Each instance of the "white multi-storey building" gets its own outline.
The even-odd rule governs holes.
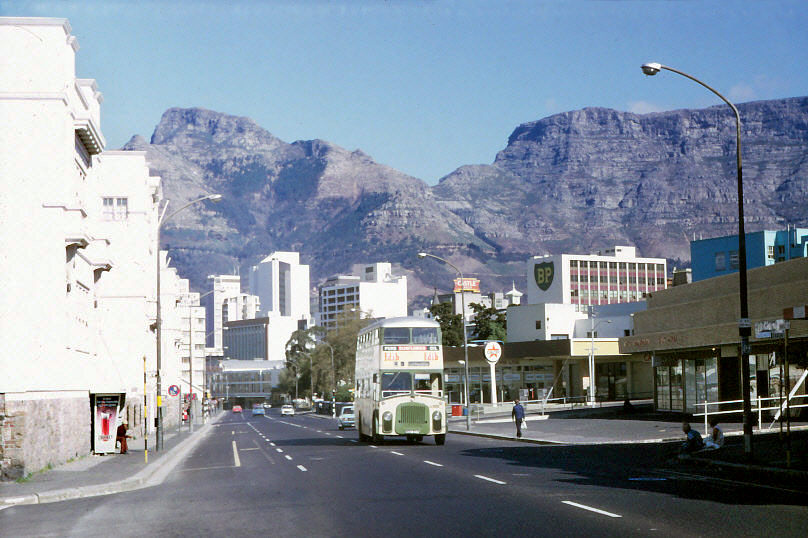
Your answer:
[[[208,279],[212,286],[212,292],[205,303],[206,315],[207,345],[212,348],[208,353],[221,356],[223,352],[223,328],[225,322],[238,320],[255,318],[260,309],[260,301],[258,297],[241,292],[241,281],[239,275],[209,275]]]
[[[310,307],[310,265],[301,264],[299,253],[278,251],[271,254],[251,268],[249,279],[250,292],[260,298],[261,314],[268,319],[266,338],[266,359],[272,361],[285,361],[285,346],[294,331],[308,326],[311,318]]]
[[[339,313],[351,309],[358,309],[360,315],[376,318],[398,317],[407,315],[407,276],[393,276],[391,263],[380,262],[362,266],[360,276],[348,275],[337,275],[329,278],[319,289],[319,325],[328,328],[336,327]]]
[[[300,257],[298,252],[282,252],[278,251],[271,254],[252,267],[249,276],[249,287],[250,293],[259,297],[260,301],[262,314],[288,317],[299,320],[310,318],[310,269],[308,265],[300,264]]]
[[[589,255],[562,254],[549,256],[536,256],[527,260],[528,304],[553,303],[581,305],[600,305],[641,301],[650,293],[667,287],[666,259],[660,258],[643,258],[637,256],[635,247],[617,246],[605,251]]]
[[[79,47],[65,19],[0,18],[0,113],[4,126],[0,131],[0,223],[0,240],[5,247],[0,254],[0,271],[4,276],[4,288],[0,298],[0,333],[6,336],[7,351],[0,355],[0,444],[0,478],[12,478],[89,453],[114,451],[115,415],[128,417],[134,433],[139,434],[145,369],[149,379],[145,394],[154,394],[155,350],[154,338],[156,262],[156,241],[157,207],[161,197],[159,178],[150,177],[143,153],[104,152],[104,139],[100,129],[101,95],[94,81],[75,77],[75,54]]]

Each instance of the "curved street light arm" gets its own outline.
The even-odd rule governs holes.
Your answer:
[[[178,209],[167,216],[168,217],[164,216],[168,206],[168,202],[167,202],[159,221],[159,226],[161,229],[163,225],[172,218],[178,213],[190,206],[201,201],[210,200],[217,204],[221,200],[222,196],[219,194],[209,194],[204,196],[200,197],[189,202],[182,206]]]

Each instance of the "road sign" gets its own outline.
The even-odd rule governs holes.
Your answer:
[[[168,389],[168,391],[169,395],[173,396],[177,396],[178,395],[180,390],[178,385],[171,385]]]
[[[771,320],[756,322],[755,325],[755,337],[760,339],[765,338],[776,338],[783,337],[785,330],[789,329],[789,322],[782,319]]]
[[[498,343],[500,342],[492,341],[486,343],[484,350],[484,355],[486,359],[489,364],[496,364],[498,361],[502,354],[502,346]]]

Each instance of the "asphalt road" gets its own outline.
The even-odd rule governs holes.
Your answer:
[[[214,426],[214,430],[159,486],[115,495],[40,505],[16,506],[0,511],[0,536],[260,536],[489,536],[493,535],[602,536],[646,535],[717,536],[755,535],[805,536],[803,524],[808,512],[801,497],[778,491],[676,475],[664,466],[676,448],[672,445],[567,447],[536,445],[450,434],[444,447],[435,446],[431,437],[414,446],[396,438],[379,445],[358,442],[356,430],[339,431],[331,419],[305,415],[281,418],[274,409],[269,416],[230,415]]]

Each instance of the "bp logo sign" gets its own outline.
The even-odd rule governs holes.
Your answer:
[[[536,283],[542,291],[546,291],[551,286],[554,275],[554,262],[546,262],[534,265],[534,275]]]

